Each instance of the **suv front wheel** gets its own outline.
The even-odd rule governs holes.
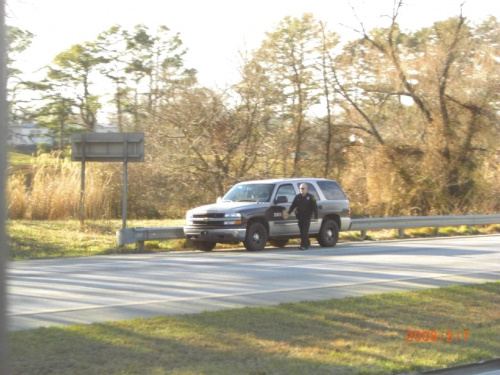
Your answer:
[[[254,222],[249,225],[246,232],[246,238],[244,242],[245,248],[249,251],[258,251],[263,250],[266,244],[267,240],[267,232],[265,228],[262,224],[258,222]]]
[[[326,220],[322,225],[319,233],[317,239],[320,246],[325,247],[333,247],[337,244],[339,236],[339,230],[338,226],[336,222],[332,220]]]

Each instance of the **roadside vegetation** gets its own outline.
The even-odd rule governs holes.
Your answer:
[[[325,301],[281,304],[275,307],[253,307],[181,316],[170,316],[58,328],[43,328],[27,331],[12,332],[10,339],[10,354],[13,375],[55,374],[171,374],[182,375],[203,374],[282,375],[325,374],[392,374],[413,373],[477,362],[497,358],[500,351],[500,282],[479,285],[457,286],[411,292],[395,293]],[[409,331],[428,331],[424,339],[409,341]]]

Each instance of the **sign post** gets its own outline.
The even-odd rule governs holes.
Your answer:
[[[128,162],[144,162],[144,133],[139,133],[79,133],[73,134],[71,138],[72,146],[72,161],[82,161],[81,183],[80,204],[80,224],[84,225],[84,202],[85,180],[85,162],[123,162],[123,181],[122,204],[122,228],[126,229],[127,209],[127,168]]]

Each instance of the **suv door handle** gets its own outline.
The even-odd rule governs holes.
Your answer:
[[[319,209],[323,209],[322,205],[319,205],[318,207]]]

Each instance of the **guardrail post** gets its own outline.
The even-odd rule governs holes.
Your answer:
[[[360,234],[360,238],[362,241],[365,240],[366,236],[366,230],[361,230]]]
[[[145,248],[144,245],[145,241],[137,241],[136,244],[136,248],[138,252],[145,252]]]
[[[402,238],[406,238],[405,237],[404,229],[403,228],[399,228],[398,231],[399,238],[404,239]]]

